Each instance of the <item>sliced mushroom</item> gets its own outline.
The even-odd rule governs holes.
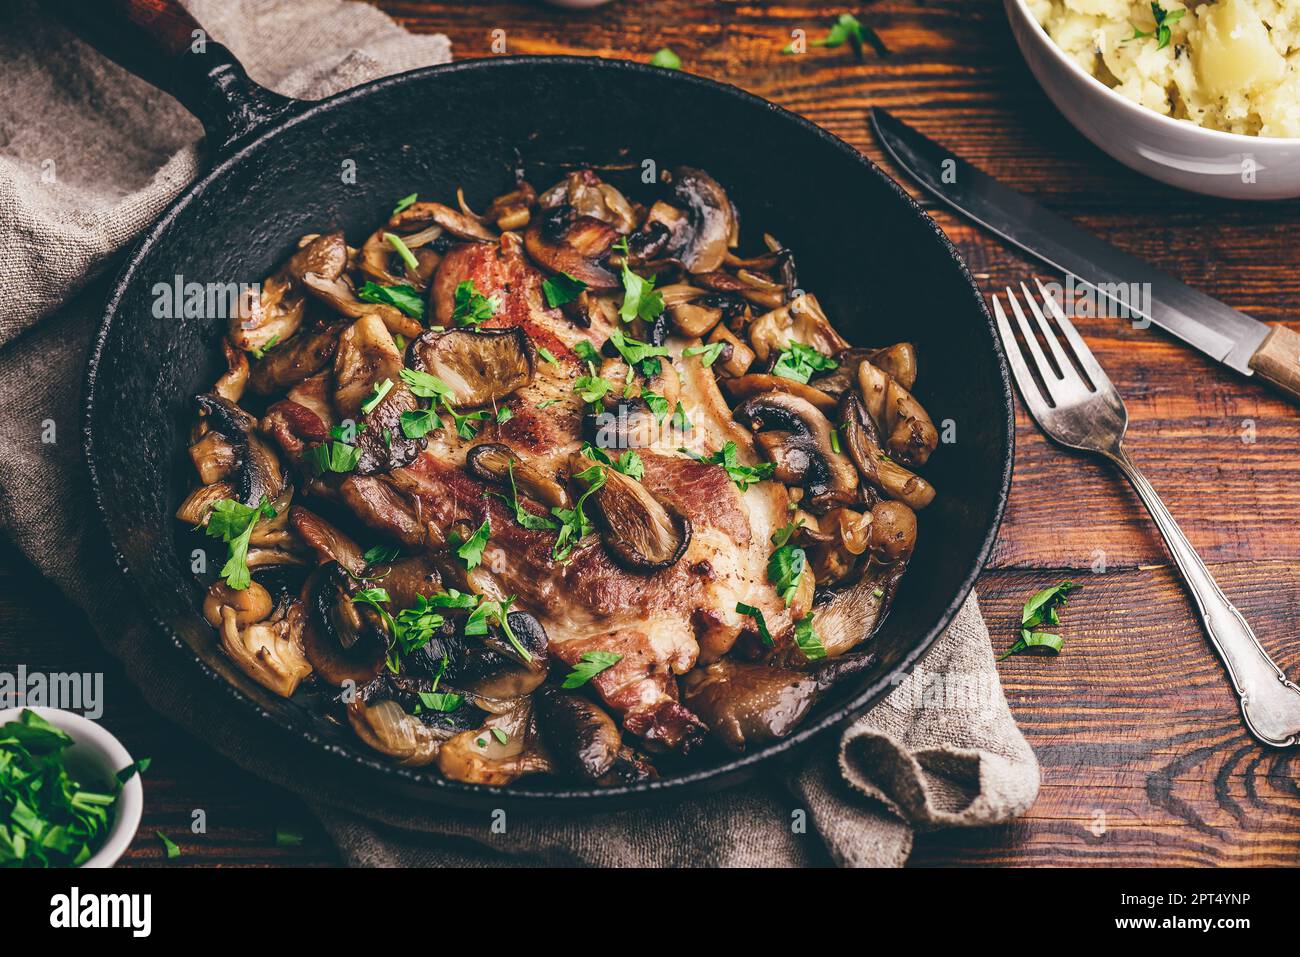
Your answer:
[[[635,209],[617,189],[601,180],[595,172],[588,168],[569,173],[564,180],[544,192],[539,200],[539,204],[545,211],[564,206],[571,206],[578,215],[588,217],[610,225],[620,234],[627,234],[636,228],[638,219]]]
[[[241,297],[236,310],[229,323],[229,339],[236,348],[247,351],[262,350],[272,345],[285,342],[292,337],[303,320],[305,300],[301,290],[292,279],[287,265],[262,281],[256,292]]]
[[[363,428],[358,431],[356,438],[359,451],[355,472],[361,476],[392,470],[412,463],[428,443],[425,437],[412,438],[407,436],[401,427],[401,414],[419,409],[420,401],[405,385],[398,383],[390,386],[388,392],[362,419]]]
[[[545,213],[529,226],[524,235],[525,250],[536,263],[551,272],[562,272],[584,283],[593,291],[617,290],[621,285],[618,277],[597,262],[606,255],[618,236],[615,228],[592,217],[574,216],[571,207],[558,207]]]
[[[549,773],[553,770],[551,761],[538,736],[531,702],[525,700],[507,712],[489,717],[481,728],[456,735],[443,745],[438,756],[438,767],[442,774],[450,779],[467,783],[495,786],[504,786],[527,774]]]
[[[235,625],[242,627],[266,619],[273,610],[272,598],[265,588],[256,581],[251,581],[247,588],[239,590],[231,588],[223,581],[218,580],[208,587],[203,604],[203,616],[215,627],[219,627],[223,619],[223,609],[231,610],[235,616]]]
[[[222,648],[245,674],[274,693],[286,698],[292,696],[300,683],[312,670],[303,653],[299,637],[302,625],[301,609],[295,604],[286,614],[276,620],[258,622],[243,626],[238,623],[239,615],[234,608],[225,605],[220,608],[220,638]]]
[[[638,260],[646,261],[671,255],[672,250],[684,248],[689,238],[690,223],[687,215],[681,210],[663,201],[655,201],[638,231],[628,238],[629,253]]]
[[[865,484],[882,491],[890,497],[902,501],[915,511],[928,505],[935,498],[935,489],[924,479],[891,460],[880,447],[875,425],[862,402],[855,393],[846,392],[840,403],[840,432],[846,450]]]
[[[711,176],[699,169],[682,166],[673,171],[673,194],[675,199],[686,211],[690,227],[687,242],[675,253],[691,273],[707,273],[718,269],[727,253],[728,247],[737,243],[738,223],[734,209],[725,191]]]
[[[285,488],[286,480],[277,457],[271,447],[256,434],[257,421],[233,403],[214,393],[196,396],[196,401],[211,430],[221,434],[234,449],[237,463],[228,477],[236,497],[243,505],[254,506],[260,504],[263,498],[273,502]]]
[[[902,342],[880,349],[866,350],[866,358],[874,365],[892,377],[906,390],[912,390],[917,376],[917,360],[914,346],[908,342]]]
[[[874,516],[846,508],[836,508],[827,513],[819,523],[819,541],[809,549],[809,558],[819,586],[833,586],[849,579],[857,566],[858,560],[870,545]]]
[[[860,579],[853,585],[831,594],[829,600],[817,607],[813,627],[828,657],[833,658],[843,655],[863,642],[878,629],[891,605],[899,583],[907,566],[905,561],[893,564],[880,566],[869,564]],[[789,662],[802,666],[795,658],[803,659],[802,654],[788,653]]]
[[[235,403],[239,402],[249,378],[250,368],[247,353],[235,348],[228,339],[223,339],[222,346],[227,363],[227,370],[217,380],[213,388],[213,392]]]
[[[212,508],[217,502],[234,496],[234,488],[228,482],[218,482],[210,485],[200,486],[191,491],[178,507],[174,517],[186,524],[197,527],[205,523]]]
[[[474,241],[493,242],[499,237],[474,217],[437,202],[416,202],[389,218],[388,224],[391,230],[412,232],[435,224],[457,238]]]
[[[849,344],[831,325],[816,298],[810,294],[804,294],[754,320],[749,329],[750,343],[759,361],[766,363],[795,341],[816,349],[823,354],[833,356],[849,348]]]
[[[414,368],[437,377],[449,387],[458,406],[473,408],[498,402],[531,383],[535,372],[535,364],[527,333],[520,327],[486,330],[454,329],[445,332],[427,331],[412,342],[410,348],[411,363]]]
[[[519,175],[515,190],[495,197],[484,214],[484,219],[495,223],[500,231],[519,230],[526,227],[531,217],[531,211],[537,200],[537,194],[533,187]]]
[[[348,703],[346,713],[350,725],[361,741],[369,747],[396,760],[400,764],[406,766],[421,766],[430,764],[437,760],[439,752],[445,738],[433,728],[409,714],[393,699],[383,699],[367,703],[359,693]]]
[[[756,433],[755,440],[775,466],[774,476],[785,484],[802,486],[804,493],[802,504],[815,514],[822,514],[834,506],[850,504],[858,498],[858,477],[852,463],[846,456],[834,449],[831,440],[831,425],[824,415],[807,400],[788,393],[774,391],[751,397],[736,412],[738,418]]]
[[[398,254],[395,246],[386,238],[391,233],[386,229],[378,229],[369,236],[361,248],[358,266],[362,276],[381,285],[409,285],[417,291],[424,291],[441,258],[440,254],[429,245],[438,239],[444,233],[441,227],[433,226],[413,234],[402,236],[402,242],[415,257],[417,265],[414,269]]]
[[[745,270],[741,270],[735,275],[720,271],[692,275],[692,281],[716,293],[740,298],[751,303],[765,311],[778,308],[786,302],[785,289],[778,284]]]
[[[711,343],[723,343],[725,347],[714,364],[722,377],[738,377],[744,375],[754,362],[755,354],[745,344],[724,325],[720,324],[714,328],[707,340]]]
[[[874,656],[856,656],[821,659],[804,671],[762,663],[741,661],[728,657],[687,673],[681,680],[684,704],[702,719],[719,742],[734,752],[743,752],[750,747],[787,736],[805,717],[820,696],[838,680],[865,670],[874,663]]]
[[[202,483],[209,485],[222,480],[232,471],[238,460],[238,455],[234,446],[221,433],[210,430],[200,439],[189,447],[189,455]]]
[[[603,467],[604,483],[592,496],[597,517],[602,527],[604,544],[613,558],[625,569],[636,572],[651,572],[671,566],[680,559],[688,547],[692,533],[691,522],[674,507],[657,499],[638,481],[610,467]],[[571,476],[588,489],[593,483],[578,476],[593,464],[579,453],[570,459]]]
[[[895,379],[865,359],[858,367],[859,384],[867,410],[885,437],[883,447],[893,459],[905,465],[916,467],[924,464],[938,444],[938,434],[929,416],[917,400]]]
[[[712,307],[692,302],[682,302],[674,305],[667,306],[665,310],[675,332],[680,335],[689,338],[706,336],[711,330],[721,322],[723,312],[720,307]]]
[[[373,610],[352,601],[355,582],[338,563],[330,563],[319,568],[309,576],[303,587],[302,600],[305,616],[302,634],[304,653],[318,677],[327,684],[338,687],[349,681],[360,688],[380,672],[385,660],[389,637]]]
[[[386,326],[378,317],[371,315],[360,318],[341,333],[334,363],[335,388],[334,403],[343,416],[354,419],[359,416],[361,404],[370,396],[375,385],[386,379],[398,384],[403,363],[403,358]]]
[[[867,537],[867,544],[875,558],[883,564],[906,562],[910,559],[915,545],[917,533],[917,522],[915,513],[902,501],[882,501],[873,506]],[[854,535],[854,542],[860,541],[860,536]]]
[[[367,570],[361,547],[347,535],[312,511],[296,505],[289,510],[289,519],[293,528],[315,553],[320,564],[336,562],[353,576],[360,576]]]
[[[566,490],[561,484],[520,459],[509,447],[499,443],[481,443],[470,449],[466,457],[466,468],[469,473],[482,481],[502,487],[509,487],[512,473],[516,488],[524,495],[548,507],[568,508],[571,502]]]
[[[253,367],[250,378],[251,389],[261,395],[271,395],[305,380],[328,366],[335,354],[340,333],[349,325],[346,321],[338,321],[301,334],[285,345],[267,353]]]
[[[468,615],[448,609],[442,628],[423,646],[405,657],[403,667],[412,674],[432,679],[439,675],[449,686],[489,699],[511,699],[530,694],[543,683],[548,673],[549,647],[546,632],[536,618],[524,612],[507,612],[510,634],[498,623],[489,625],[484,635],[469,635],[464,631]]]
[[[811,385],[783,377],[767,374],[747,374],[734,378],[723,379],[722,383],[733,400],[745,399],[761,393],[773,391],[784,392],[797,396],[806,400],[828,416],[836,411],[837,405],[835,399]]]
[[[595,782],[610,772],[619,756],[622,744],[621,735],[615,722],[602,708],[585,698],[553,688],[546,688],[536,695],[536,705],[539,730],[557,768],[580,778]]]

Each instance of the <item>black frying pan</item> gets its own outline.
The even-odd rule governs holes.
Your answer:
[[[732,784],[877,703],[930,647],[968,595],[993,545],[1010,481],[1013,444],[1011,395],[1000,348],[982,299],[955,250],[934,223],[886,175],[844,142],[791,113],[732,87],[673,71],[620,61],[565,57],[488,59],[413,71],[312,103],[289,101],[254,85],[228,50],[210,42],[202,55],[187,50],[197,24],[168,0],[99,0],[83,9],[116,12],[115,28],[83,18],[83,31],[129,66],[160,82],[204,122],[212,168],[171,206],[132,252],[109,300],[88,371],[87,456],[96,496],[114,550],[162,633],[158,655],[176,650],[232,694],[231,708],[249,708],[300,741],[303,761],[331,761],[336,771],[425,800],[470,805],[589,806],[632,802]],[[404,194],[446,199],[460,186],[475,208],[509,188],[519,155],[533,183],[542,188],[577,164],[608,165],[601,173],[636,197],[642,160],[702,167],[722,183],[738,207],[750,250],[766,230],[796,251],[802,286],[816,292],[841,333],[860,346],[911,339],[921,358],[917,394],[937,422],[955,421],[957,442],[941,445],[925,471],[940,494],[920,517],[919,546],[888,621],[873,641],[877,657],[870,672],[828,697],[793,736],[741,757],[707,753],[687,771],[644,786],[571,791],[553,782],[527,779],[503,791],[445,781],[433,770],[396,768],[302,705],[278,698],[247,679],[225,659],[199,611],[201,594],[174,539],[174,511],[190,477],[185,448],[192,395],[206,390],[224,367],[219,348],[224,319],[155,319],[151,289],[157,281],[256,282],[286,258],[299,234],[341,227],[358,244]],[[355,183],[343,175],[346,160],[355,162]]]

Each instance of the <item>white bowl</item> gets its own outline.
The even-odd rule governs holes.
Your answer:
[[[1247,136],[1204,128],[1190,122],[1159,114],[1115,92],[1078,65],[1048,35],[1021,0],[1003,0],[1013,33],[1029,66],[1050,99],[1075,127],[1105,152],[1131,168],[1170,185],[1213,196],[1257,200],[1283,199],[1300,196],[1300,139]],[[1253,162],[1255,182],[1249,182],[1242,176],[1248,159]]]
[[[133,758],[116,738],[96,722],[71,712],[53,708],[33,707],[32,711],[70,736],[75,743],[64,752],[66,766],[70,774],[87,788],[110,787],[117,772],[133,763]],[[95,854],[81,866],[88,868],[107,868],[113,866],[129,846],[139,827],[143,806],[143,789],[139,775],[135,774],[125,783],[113,808],[113,821],[105,842]],[[0,724],[18,720],[24,708],[0,709]]]

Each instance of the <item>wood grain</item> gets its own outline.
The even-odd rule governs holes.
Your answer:
[[[1084,584],[1063,614],[1064,653],[1055,658],[1018,656],[999,665],[1008,699],[1043,768],[1043,788],[1028,815],[1002,827],[921,836],[912,861],[919,865],[1295,865],[1300,859],[1300,796],[1295,755],[1255,745],[1241,726],[1235,700],[1150,523],[1123,482],[1100,465],[1048,445],[1020,408],[1014,488],[994,558],[978,589],[997,647],[1011,643],[1022,602],[1040,587],[1068,577]],[[616,56],[645,61],[661,46],[674,48],[688,71],[735,84],[804,114],[889,168],[869,130],[866,110],[880,104],[1006,183],[1202,290],[1267,321],[1288,322],[1300,297],[1300,203],[1236,204],[1182,193],[1133,174],[1090,145],[1057,114],[1024,66],[997,0],[879,0],[854,9],[879,32],[891,54],[856,60],[847,48],[781,55],[795,28],[816,39],[845,7],[837,4],[623,0],[591,12],[566,12],[536,3],[481,1],[475,4],[381,0],[377,4],[411,30],[446,32],[459,59],[490,55],[502,29],[507,53]],[[1300,560],[1297,410],[1260,383],[1236,376],[1160,333],[1111,320],[1081,319],[1077,324],[1129,404],[1129,449],[1270,651],[1294,679],[1300,670]],[[182,733],[161,724],[88,638],[88,625],[13,555],[0,552],[0,666],[103,668],[110,697],[106,723],[138,754],[153,754],[145,821],[127,863],[160,863],[159,828],[185,846],[184,864],[329,864],[335,856],[295,799],[243,774]],[[957,244],[988,295],[1041,272],[1024,257],[937,208],[935,218]],[[273,829],[288,820],[307,834],[302,847],[276,848]],[[195,807],[209,810],[208,835],[184,833]]]

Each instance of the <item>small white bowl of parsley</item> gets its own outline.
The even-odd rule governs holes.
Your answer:
[[[148,761],[135,762],[119,741],[99,724],[74,713],[52,708],[13,708],[0,710],[0,867],[111,867],[128,847],[139,826],[144,802],[140,775]]]

